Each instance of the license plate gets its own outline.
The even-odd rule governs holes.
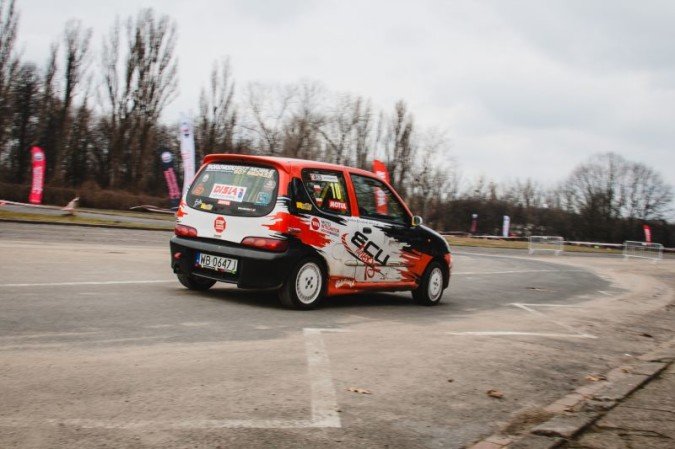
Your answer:
[[[232,273],[232,274],[236,273],[238,261],[235,259],[202,253],[197,253],[196,258],[196,265],[199,267],[222,272]]]

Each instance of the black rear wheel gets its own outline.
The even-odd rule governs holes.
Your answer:
[[[182,285],[191,290],[202,291],[207,290],[213,286],[216,282],[215,280],[207,279],[192,275],[181,274],[177,274],[177,278]]]

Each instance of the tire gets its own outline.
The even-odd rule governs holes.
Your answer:
[[[294,267],[285,283],[279,291],[279,298],[281,303],[287,307],[303,310],[307,310],[315,308],[323,298],[326,290],[326,276],[320,262],[315,258],[308,258],[302,260]]]
[[[191,290],[200,291],[205,291],[212,287],[216,282],[215,280],[208,279],[186,274],[177,274],[177,278],[182,285]]]
[[[438,305],[442,298],[444,289],[443,286],[443,272],[440,262],[432,261],[427,267],[418,288],[412,291],[413,300],[418,304],[428,306]]]

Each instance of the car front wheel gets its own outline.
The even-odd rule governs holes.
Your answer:
[[[303,260],[294,267],[285,283],[279,292],[279,297],[282,304],[287,307],[305,310],[311,309],[317,306],[323,297],[325,289],[325,276],[322,268],[320,262],[313,258]]]
[[[440,263],[434,261],[429,264],[417,289],[413,290],[412,294],[415,302],[419,304],[428,306],[437,305],[440,301],[442,297],[444,288],[443,285],[443,272]]]

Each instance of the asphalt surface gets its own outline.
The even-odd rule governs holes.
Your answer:
[[[222,283],[205,293],[188,292],[175,279],[169,267],[168,232],[0,223],[0,447],[463,447],[494,431],[496,425],[523,408],[543,405],[575,386],[588,371],[601,370],[628,352],[644,350],[652,342],[635,341],[634,334],[618,336],[615,323],[626,319],[618,310],[583,309],[592,300],[625,296],[627,286],[578,266],[558,263],[564,258],[530,258],[523,252],[509,255],[480,248],[456,251],[453,278],[440,306],[428,308],[414,305],[409,294],[373,294],[329,298],[321,309],[305,312],[282,309],[272,291],[240,291]],[[496,388],[506,394],[499,400],[485,393]],[[644,315],[655,307],[644,304]]]

